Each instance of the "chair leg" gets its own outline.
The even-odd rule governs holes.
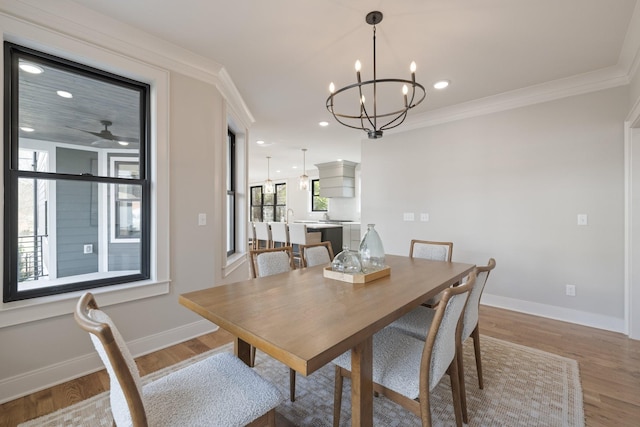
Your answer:
[[[458,380],[460,389],[461,407],[463,422],[468,424],[468,415],[466,397],[466,388],[464,376],[463,358],[463,354],[462,343],[458,343],[456,346],[456,350],[455,363],[457,364],[458,374]]]
[[[342,397],[343,385],[343,377],[340,366],[335,366],[335,378],[334,401],[333,427],[339,427],[340,422],[341,408]]]
[[[475,353],[475,357],[478,377],[479,388],[483,390],[482,362],[481,364],[480,339],[479,328],[477,324],[471,335],[473,339]]]
[[[457,427],[462,427],[462,414],[460,392],[457,362],[454,357],[454,359],[450,365],[448,371],[450,378],[455,417]]]
[[[256,348],[253,346],[251,346],[250,364],[249,366],[254,368],[255,364]]]
[[[290,400],[291,402],[295,402],[295,387],[296,375],[296,371],[290,368]]]

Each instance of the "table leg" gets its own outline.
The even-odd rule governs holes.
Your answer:
[[[372,426],[373,422],[373,393],[372,370],[373,357],[372,350],[372,336],[357,345],[352,349],[351,371],[352,399],[352,426]]]
[[[239,358],[246,364],[250,367],[251,357],[251,345],[246,342],[236,337],[234,344],[234,351],[235,355]]]

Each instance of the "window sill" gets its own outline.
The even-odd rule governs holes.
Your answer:
[[[242,265],[244,265],[247,255],[246,253],[238,253],[226,258],[226,264],[223,270],[224,277],[229,275]]]
[[[76,303],[82,294],[88,291],[77,291],[68,293],[0,304],[0,328],[6,327],[73,313]],[[152,281],[137,282],[98,288],[90,290],[97,298],[101,307],[117,304],[169,293],[169,281],[156,282]]]

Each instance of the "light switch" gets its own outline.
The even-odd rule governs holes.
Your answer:
[[[404,213],[403,216],[403,220],[406,221],[413,221],[415,220],[415,216],[414,213],[410,212],[412,213]]]
[[[577,217],[577,225],[582,226],[587,226],[588,224],[588,218],[587,214],[578,214]]]
[[[207,217],[205,213],[201,213],[199,214],[198,215],[198,224],[199,226],[203,226],[206,225],[207,221]]]
[[[420,216],[420,221],[424,222],[428,222],[429,220],[429,214],[427,213],[421,213]]]

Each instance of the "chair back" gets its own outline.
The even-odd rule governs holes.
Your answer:
[[[272,245],[274,248],[276,243],[280,243],[282,247],[289,245],[289,237],[288,224],[281,222],[274,222],[270,224],[271,228],[271,235]]]
[[[284,247],[260,249],[250,251],[251,268],[252,278],[269,276],[286,272],[293,270],[295,267],[293,255],[293,251],[291,246],[284,246]]]
[[[250,246],[249,250],[250,249],[257,249],[257,242],[255,225],[252,221],[249,226]]]
[[[476,275],[474,270],[469,276],[465,284],[459,286],[447,288],[443,293],[442,299],[438,305],[426,340],[421,363],[421,379],[424,378],[430,391],[437,385],[448,369],[456,354],[456,345],[460,338],[461,317],[470,292],[476,280]]]
[[[265,247],[267,248],[271,246],[272,239],[271,230],[269,224],[265,222],[256,222],[254,223],[256,235],[256,249],[259,249],[260,245],[260,241],[265,241]]]
[[[331,242],[327,241],[318,243],[304,245],[300,245],[300,250],[303,267],[310,267],[318,265],[330,263],[334,257]]]
[[[306,224],[301,224],[293,223],[289,225],[289,238],[291,244],[299,244],[297,245],[307,244],[307,228]]]
[[[476,282],[469,295],[469,296],[463,317],[463,326],[461,336],[461,341],[466,340],[471,334],[477,325],[479,318],[479,307],[481,296],[490,272],[496,267],[496,259],[490,258],[487,266],[476,267]]]
[[[411,241],[409,257],[412,257],[440,261],[446,261],[450,262],[452,258],[453,242],[443,242],[420,240],[414,240]]]
[[[119,426],[147,426],[147,420],[142,395],[142,387],[139,373],[134,359],[128,349],[124,340],[108,315],[100,310],[91,293],[85,293],[78,302],[74,314],[75,320],[81,328],[89,333],[94,346],[107,370],[110,380],[110,403],[115,424]]]

